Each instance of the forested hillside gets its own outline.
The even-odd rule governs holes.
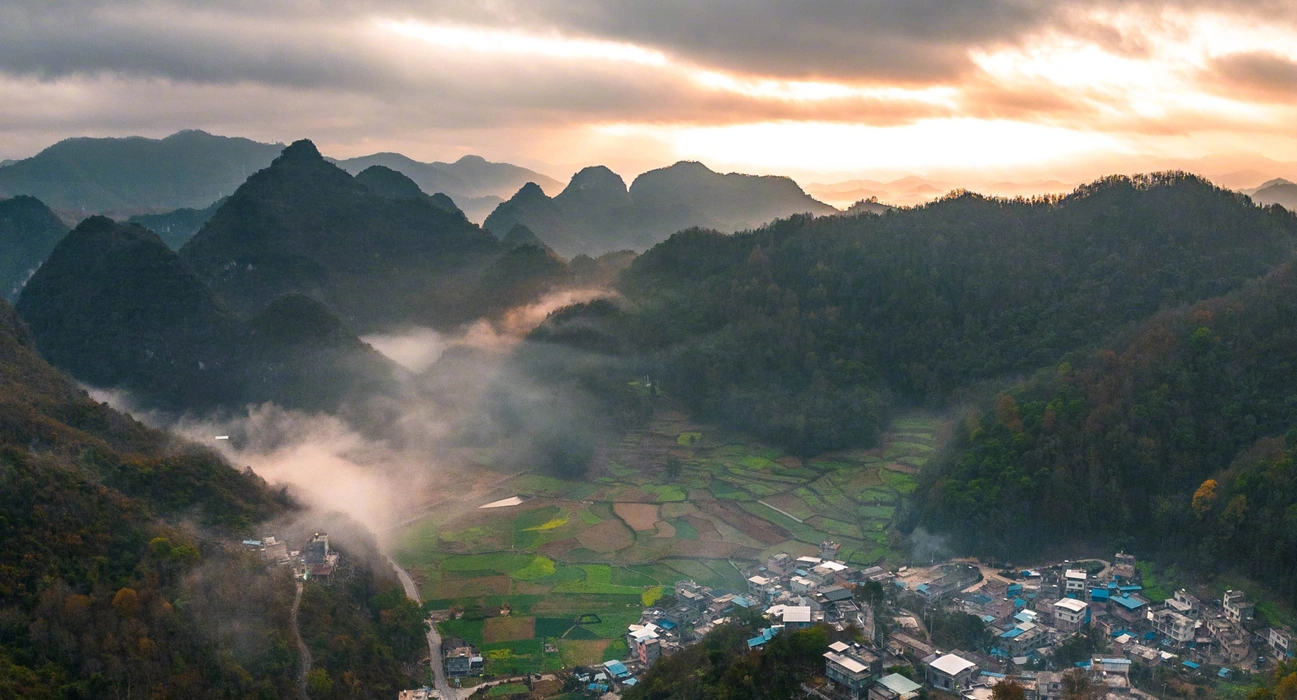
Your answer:
[[[585,321],[586,335],[602,327],[627,336],[639,355],[655,363],[661,388],[683,400],[700,418],[722,421],[807,454],[874,441],[894,405],[944,407],[988,387],[1057,363],[1069,351],[1096,346],[1113,333],[1163,310],[1229,293],[1290,258],[1297,238],[1297,220],[1285,211],[1255,208],[1246,198],[1187,174],[1169,174],[1099,180],[1062,199],[1000,200],[962,193],[920,208],[878,215],[786,219],[754,232],[729,236],[701,230],[683,231],[639,257],[617,282],[628,303],[622,317]]]
[[[283,406],[311,410],[335,410],[345,401],[392,389],[396,366],[353,335],[318,302],[299,295],[277,299],[248,322],[236,317],[159,237],[141,227],[116,223],[104,217],[90,217],[62,240],[22,293],[17,309],[33,330],[38,348],[52,363],[92,386],[127,390],[143,405],[180,414],[271,401]]]
[[[11,302],[16,299],[26,282],[45,260],[58,242],[67,232],[67,226],[47,207],[38,199],[27,196],[19,196],[11,199],[0,199],[0,296]]]
[[[1297,601],[1297,482],[1292,466],[1292,446],[1282,436],[1297,437],[1297,266],[1290,264],[1234,293],[1155,318],[1102,349],[1076,354],[996,398],[970,417],[956,439],[954,455],[930,470],[920,494],[923,521],[983,552],[1011,555],[1030,553],[1050,542],[1077,540],[1131,545],[1200,566],[1232,566],[1263,579]]]

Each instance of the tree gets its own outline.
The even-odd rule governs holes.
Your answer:
[[[1014,680],[1010,679],[996,684],[992,689],[992,696],[993,700],[1025,700],[1025,688]]]
[[[1080,669],[1074,669],[1064,674],[1062,680],[1064,700],[1102,700],[1106,695],[1106,687],[1093,681],[1087,673]]]
[[[313,696],[322,697],[327,695],[332,692],[333,686],[333,681],[325,669],[315,668],[310,671],[307,675],[306,681],[308,693]]]
[[[1199,520],[1204,519],[1214,505],[1216,498],[1217,480],[1208,478],[1203,482],[1194,493],[1191,506],[1194,513]]]

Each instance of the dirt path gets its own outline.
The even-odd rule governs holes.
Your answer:
[[[308,697],[306,689],[307,685],[307,676],[311,669],[313,661],[311,654],[301,635],[298,620],[298,612],[304,589],[304,582],[298,581],[296,585],[296,594],[291,610],[291,623],[297,642],[301,668],[298,682],[300,695],[304,698]]]

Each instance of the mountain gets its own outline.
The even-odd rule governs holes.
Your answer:
[[[637,177],[628,190],[620,176],[603,166],[588,167],[577,173],[562,192],[551,199],[535,184],[525,186],[488,216],[483,226],[502,238],[518,223],[526,226],[563,256],[594,255],[622,249],[643,250],[663,240],[673,232],[691,227],[703,227],[729,232],[751,228],[780,217],[798,213],[828,214],[838,211],[809,197],[789,178],[716,173],[699,163],[681,162],[669,167],[647,172]]]
[[[603,345],[634,348],[643,364],[659,367],[656,386],[684,402],[698,418],[723,422],[806,455],[874,441],[894,406],[943,407],[1006,381],[1056,364],[1066,353],[1096,345],[1115,332],[1163,310],[1229,293],[1291,258],[1297,238],[1297,220],[1286,212],[1258,209],[1242,196],[1180,172],[1132,178],[1114,177],[1094,182],[1059,200],[997,200],[966,193],[883,216],[790,217],[755,231],[728,236],[701,230],[682,231],[635,259],[616,284],[628,303],[620,313],[580,321],[585,338],[604,332],[624,339]],[[544,326],[537,332],[558,338],[562,334]]]
[[[235,190],[249,174],[268,165],[284,146],[277,144],[262,144],[247,139],[216,136],[200,131],[183,131],[159,140],[138,137],[122,138],[75,138],[62,141],[29,158],[0,168],[0,196],[24,194],[35,196],[52,208],[96,212],[203,208]]]
[[[343,402],[390,387],[396,368],[349,332],[318,303],[304,298],[279,299],[247,323],[238,318],[186,264],[155,234],[139,226],[119,224],[104,217],[91,217],[66,236],[25,288],[17,306],[44,357],[79,380],[96,387],[122,389],[147,406],[174,413],[229,408],[268,401],[305,410],[337,409]]]
[[[215,453],[145,426],[95,400],[41,358],[29,333],[10,305],[0,300],[0,472],[5,488],[1,490],[0,606],[6,611],[0,648],[0,695],[26,698],[111,697],[147,681],[156,697],[219,697],[231,691],[289,695],[293,689],[284,667],[276,664],[275,645],[292,641],[284,616],[292,594],[292,581],[227,555],[219,537],[243,534],[254,523],[283,513],[288,505],[257,477],[234,470]],[[245,629],[222,640],[210,636],[206,614],[222,607],[224,619]],[[198,569],[231,585],[237,596],[193,586]]]
[[[183,246],[215,213],[226,199],[223,198],[202,209],[182,208],[159,214],[143,214],[131,216],[126,222],[140,225],[158,234],[168,246],[175,250]]]
[[[561,183],[545,175],[512,164],[490,162],[478,156],[467,155],[452,163],[436,162],[428,163],[416,161],[398,153],[379,153],[357,158],[335,161],[338,166],[355,176],[373,166],[381,166],[402,173],[416,183],[424,192],[445,194],[464,207],[471,220],[480,221],[501,201],[503,196],[516,191],[526,183],[532,182],[549,191],[556,191],[563,187]]]
[[[1292,459],[1297,443],[1297,374],[1297,331],[1291,322],[1297,313],[1297,265],[1289,262],[1262,279],[1227,295],[1155,317],[1093,350],[1073,355],[981,405],[955,437],[950,456],[931,465],[918,495],[923,523],[955,538],[961,546],[999,557],[1024,557],[1062,541],[1113,543],[1163,557],[1190,571],[1241,571],[1273,586],[1289,600],[1297,599],[1297,482]]]
[[[46,259],[57,243],[67,232],[67,228],[59,218],[38,199],[27,196],[20,196],[0,201],[0,291],[5,299],[12,301],[16,298],[29,278]]]
[[[403,174],[381,165],[374,165],[366,169],[355,176],[356,181],[365,186],[375,193],[389,199],[406,199],[427,200],[435,206],[448,212],[462,214],[452,198],[440,192],[429,196],[412,180]]]
[[[1278,204],[1291,211],[1297,211],[1297,184],[1281,179],[1268,181],[1251,193],[1252,199],[1259,204],[1266,205]]]
[[[448,326],[504,310],[507,296],[492,286],[521,272],[516,267],[503,276],[491,272],[492,266],[510,256],[504,245],[438,198],[425,196],[391,197],[391,186],[414,196],[408,184],[396,184],[393,171],[372,171],[361,181],[326,161],[309,141],[298,141],[287,148],[269,167],[252,175],[218,210],[214,217],[180,250],[180,257],[241,317],[252,317],[284,294],[299,293],[322,302],[349,327],[363,334],[404,324]],[[544,278],[529,279],[524,286],[543,288],[566,283],[568,275],[560,266],[542,265],[530,268]]]
[[[843,215],[852,216],[862,214],[884,214],[896,207],[880,203],[876,197],[872,197],[868,199],[862,199],[854,203],[843,212]]]

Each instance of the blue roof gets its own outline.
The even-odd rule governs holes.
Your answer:
[[[982,671],[980,675],[988,677],[997,678],[1005,678],[1008,677],[1004,674],[987,671]]]
[[[1028,614],[1028,612],[1024,610],[1014,615],[1014,619],[1020,622],[1034,622],[1034,619],[1032,615]]]
[[[1136,610],[1145,605],[1145,601],[1134,599],[1128,596],[1124,596],[1112,599],[1112,602],[1130,610]]]
[[[1007,592],[1014,593],[1018,592],[1022,590],[1022,584],[1016,583],[1011,583],[1007,588]]]
[[[1125,586],[1120,586],[1118,589],[1124,593],[1138,592],[1143,590],[1142,586],[1138,585],[1129,585]]]
[[[656,623],[661,627],[668,630],[673,629],[677,626],[675,623],[669,620],[664,619]]]
[[[587,686],[587,690],[594,692],[605,692],[609,690],[609,686],[605,684],[599,683],[592,683]]]
[[[1231,672],[1232,671],[1228,668],[1223,667],[1219,669],[1219,670],[1217,675],[1222,678],[1228,678]]]
[[[1146,633],[1142,636],[1146,640],[1152,640],[1156,638],[1156,633],[1151,631]]]
[[[736,596],[731,600],[734,604],[744,608],[748,608],[752,607],[754,602],[743,596]]]
[[[1183,666],[1192,669],[1196,669],[1200,668],[1200,664],[1192,661],[1187,660],[1183,662]]]
[[[1092,600],[1099,601],[1105,601],[1109,599],[1109,593],[1107,589],[1101,589],[1097,588],[1090,590],[1090,596]]]
[[[1091,666],[1091,661],[1084,661],[1082,662],[1076,662],[1074,665],[1079,668],[1089,669]]]
[[[1121,629],[1111,632],[1111,636],[1115,638],[1128,633],[1126,629]]]
[[[1015,638],[1023,633],[1023,629],[1015,627],[999,635],[1000,638],[1009,639]]]
[[[984,595],[978,594],[974,594],[971,599],[971,601],[979,605],[986,605],[992,602],[991,598]]]
[[[1023,608],[1027,605],[1026,601],[1020,598],[1015,598],[1013,602],[1015,608]]]
[[[616,660],[604,663],[604,667],[610,672],[619,677],[626,675],[630,675],[629,671],[621,661],[614,661]]]
[[[762,636],[751,638],[747,641],[749,648],[756,648],[766,644],[769,640]]]
[[[984,623],[991,624],[996,618],[991,615],[985,615],[981,618]]]
[[[623,683],[627,686],[635,686],[639,682],[633,677],[628,679]]]
[[[926,593],[929,589],[928,584],[923,583],[916,586],[914,590],[918,592]]]
[[[894,580],[893,583],[898,587],[903,589],[907,587],[906,583],[900,580]]]

